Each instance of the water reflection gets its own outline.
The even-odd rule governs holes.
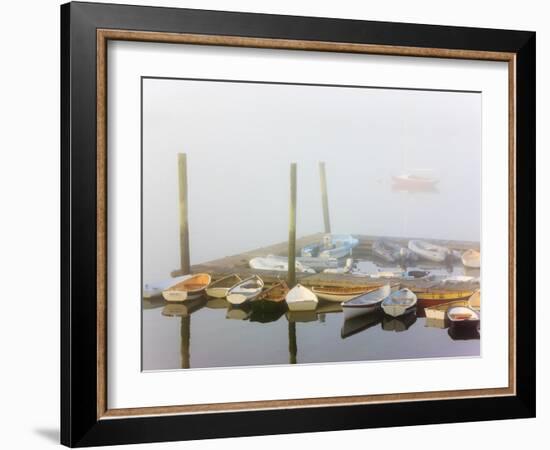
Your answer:
[[[268,311],[261,308],[228,306],[224,300],[203,298],[180,303],[153,302],[155,308],[150,308],[150,298],[143,312],[144,334],[144,370],[180,368],[222,367],[275,364],[291,364],[315,362],[362,361],[370,360],[479,355],[479,332],[475,330],[449,329],[444,320],[427,319],[414,312],[405,316],[392,318],[379,311],[346,320],[339,303],[321,303],[315,311]]]
[[[397,317],[392,317],[385,315],[382,321],[381,325],[383,330],[388,331],[402,332],[407,330],[417,321],[416,313],[413,311],[403,316]]]
[[[238,307],[234,306],[230,306],[227,310],[226,317],[226,319],[237,320],[248,320],[251,315],[251,308],[247,306]]]
[[[384,314],[380,311],[369,314],[366,314],[354,317],[344,321],[343,325],[341,329],[341,338],[345,339],[356,334],[375,326],[381,322]]]
[[[249,318],[250,322],[266,323],[275,322],[277,321],[284,315],[285,311],[282,307],[277,310],[271,311],[266,309],[260,308],[255,308],[253,307],[250,314]]]
[[[459,340],[480,340],[480,334],[478,328],[448,328],[448,334],[450,338],[456,341]]]

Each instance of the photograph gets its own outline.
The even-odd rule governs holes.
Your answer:
[[[141,76],[141,267],[142,371],[449,358],[470,358],[481,356],[481,282],[482,92],[474,91],[273,82],[246,80],[176,78]]]

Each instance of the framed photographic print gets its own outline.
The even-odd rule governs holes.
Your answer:
[[[530,417],[535,415],[535,33],[531,32],[71,2],[61,7],[62,110],[62,318],[62,444],[84,446]]]

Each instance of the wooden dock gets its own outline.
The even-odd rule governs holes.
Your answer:
[[[235,273],[242,277],[246,277],[255,274],[260,275],[266,284],[270,284],[282,279],[286,279],[287,273],[279,271],[268,271],[249,268],[249,260],[255,257],[264,257],[270,254],[281,256],[288,256],[288,241],[269,246],[263,247],[215,260],[191,266],[191,273],[205,272],[211,274],[213,280]],[[407,280],[387,278],[382,279],[349,274],[305,273],[296,273],[296,280],[306,286],[348,286],[353,287],[366,286],[364,287],[375,286],[388,282],[400,282],[403,287],[428,288],[433,285],[433,281],[423,280]],[[353,250],[353,259],[358,260],[379,261],[372,251],[372,243],[381,236],[353,235],[359,239],[359,243]],[[479,242],[455,241],[427,239],[431,242],[456,250],[479,249]],[[297,251],[303,247],[316,242],[321,242],[324,232],[311,235],[296,239],[296,247]],[[456,283],[456,286],[450,286],[449,289],[463,289],[476,288],[470,283]],[[406,246],[409,239],[405,238],[383,237]],[[434,269],[443,267],[435,263],[426,262],[423,266],[433,264]],[[176,276],[182,275],[182,270],[174,270],[171,275]]]

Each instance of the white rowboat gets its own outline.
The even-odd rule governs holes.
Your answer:
[[[436,262],[444,262],[450,253],[449,249],[445,247],[430,243],[425,241],[419,240],[410,240],[408,246],[409,249],[421,257],[428,260]]]
[[[381,305],[384,312],[393,317],[399,317],[412,311],[416,308],[417,298],[415,294],[410,290],[406,288],[394,292],[384,299]]]
[[[242,280],[239,276],[234,274],[222,278],[216,281],[209,286],[206,290],[207,295],[214,298],[225,298],[227,295],[230,289],[242,281]]]
[[[479,314],[470,308],[461,306],[457,306],[448,309],[447,314],[451,327],[469,328],[473,328],[479,326],[480,322]]]
[[[383,300],[391,294],[393,288],[388,284],[374,290],[358,296],[341,304],[343,309],[345,321],[353,317],[372,312],[380,309],[380,306]]]
[[[454,301],[437,305],[430,307],[424,308],[425,314],[427,319],[440,321],[444,321],[446,317],[447,310],[453,307],[463,306],[467,306],[468,304],[467,300],[457,300],[459,301]]]
[[[264,283],[262,279],[256,275],[254,275],[242,281],[234,286],[228,291],[227,295],[227,299],[230,304],[235,305],[240,305],[251,300],[257,296],[261,293],[264,286]]]
[[[315,310],[318,304],[318,299],[315,293],[303,286],[298,283],[295,287],[290,290],[286,296],[286,300],[288,307],[290,311],[311,311]]]

